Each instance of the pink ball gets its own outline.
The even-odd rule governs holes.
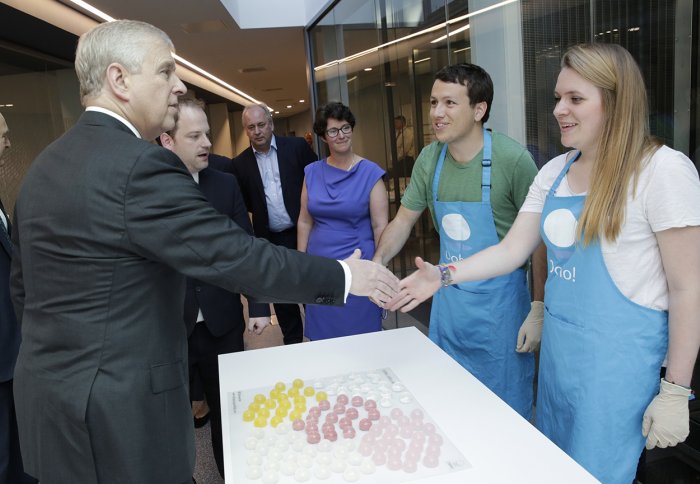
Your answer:
[[[318,432],[318,425],[315,423],[310,422],[306,424],[306,429],[307,433],[312,432]]]
[[[369,410],[377,407],[377,404],[375,400],[371,399],[367,399],[364,403],[364,408],[367,410]]]
[[[337,432],[333,431],[333,432],[324,433],[323,435],[324,439],[334,442],[337,440],[338,436]]]
[[[380,413],[376,408],[368,411],[368,418],[373,421],[377,421],[380,420]]]
[[[369,418],[365,418],[360,420],[359,425],[359,429],[362,431],[368,431],[372,426],[372,422]]]
[[[428,443],[431,445],[441,446],[443,444],[443,440],[442,436],[436,433],[428,436]]]
[[[380,419],[380,423],[381,423],[386,426],[390,425],[391,423],[391,419],[389,416],[383,415]]]
[[[406,449],[407,446],[404,440],[397,438],[395,438],[390,441],[388,445],[392,448],[394,448],[402,452]]]
[[[425,450],[425,455],[427,456],[431,456],[437,458],[439,458],[441,452],[439,447],[434,445],[428,445]]]
[[[403,468],[404,472],[409,473],[413,473],[417,471],[417,462],[412,460],[406,460],[403,465]]]
[[[343,429],[343,437],[347,439],[353,438],[357,435],[356,434],[355,430],[351,427],[347,427]]]
[[[421,453],[421,452],[414,449],[409,448],[404,455],[404,456],[406,460],[410,460],[416,462],[420,459]]]
[[[437,457],[429,456],[426,455],[422,462],[424,466],[430,468],[434,468],[438,466],[439,461]]]
[[[327,400],[322,400],[318,403],[318,407],[323,411],[326,411],[330,409],[330,402]]]
[[[314,417],[318,418],[319,417],[321,413],[321,409],[319,407],[315,406],[313,407],[311,407],[308,412],[308,416]]]
[[[395,420],[399,419],[403,414],[402,410],[398,408],[393,408],[390,413],[391,418]]]
[[[347,417],[342,417],[338,422],[338,424],[341,428],[350,427],[352,426],[352,421],[351,419]]]
[[[376,466],[380,466],[385,464],[387,460],[386,454],[382,452],[379,452],[375,450],[374,454],[372,456],[372,460],[373,462]]]
[[[305,428],[305,424],[303,420],[299,419],[297,419],[293,421],[292,426],[293,430],[298,431],[300,431],[304,429]]]
[[[352,399],[352,406],[355,407],[361,407],[363,404],[363,398],[360,396],[354,396]]]
[[[422,419],[424,414],[423,414],[422,410],[418,409],[413,409],[415,410],[412,410],[410,415],[411,419],[416,420],[420,420]]]
[[[334,413],[338,414],[342,414],[345,413],[345,405],[340,403],[336,403],[333,408]]]
[[[321,428],[324,434],[326,433],[333,432],[335,431],[335,427],[333,423],[327,422],[323,424]]]
[[[389,456],[387,464],[387,468],[393,471],[395,471],[399,470],[403,467],[403,463],[400,457],[390,456]]]
[[[339,394],[336,400],[337,404],[347,405],[349,401],[349,399],[347,395],[343,394]]]
[[[345,414],[346,416],[347,417],[351,419],[357,419],[359,415],[358,410],[355,408],[352,407],[347,409]]]
[[[407,439],[411,438],[414,432],[413,428],[410,426],[403,426],[399,428],[399,433],[400,437]]]
[[[428,422],[423,425],[423,430],[427,435],[435,433],[436,429],[434,425],[433,424]]]
[[[317,444],[320,442],[321,438],[319,432],[314,432],[316,433],[311,433],[307,434],[307,442],[310,444]]]
[[[327,415],[326,413],[325,421],[328,423],[336,423],[338,420],[338,415],[334,413],[328,413]]]

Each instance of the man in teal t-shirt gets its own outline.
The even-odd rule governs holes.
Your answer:
[[[545,257],[537,257],[534,266],[534,302],[530,303],[524,268],[494,279],[451,285],[449,263],[465,258],[500,241],[513,223],[537,172],[536,164],[526,149],[505,135],[485,130],[482,125],[488,120],[494,86],[488,73],[478,66],[469,63],[442,68],[436,75],[431,94],[430,117],[437,141],[424,148],[417,159],[398,213],[382,234],[373,260],[385,264],[400,251],[425,208],[430,210],[434,224],[440,235],[440,255],[444,286],[433,298],[429,335],[432,340],[524,417],[529,418],[532,405],[532,382],[534,374],[534,359],[532,352],[539,346],[543,316],[543,287],[546,270]]]

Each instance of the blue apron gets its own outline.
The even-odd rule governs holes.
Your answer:
[[[524,270],[518,269],[510,274],[486,280],[458,284],[442,288],[434,295],[428,337],[527,420],[531,417],[534,367],[533,353],[520,354],[515,351],[518,330],[529,312],[530,299]],[[441,263],[454,263],[499,242],[490,203],[491,147],[491,134],[485,129],[482,168],[482,198],[480,202],[442,202],[437,199],[439,181],[448,145],[443,147],[438,160],[432,186],[434,209],[439,228]]]
[[[623,295],[609,275],[598,241],[584,248],[576,239],[576,225],[585,201],[585,196],[555,197],[556,190],[576,156],[565,166],[548,193],[541,218],[541,235],[547,246],[548,272],[545,294],[545,318],[540,357],[536,426],[558,446],[602,482],[628,484],[632,482],[645,440],[641,431],[643,413],[659,388],[659,372],[667,347],[667,313],[640,306]]]

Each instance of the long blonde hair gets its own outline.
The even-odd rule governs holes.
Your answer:
[[[561,68],[568,67],[600,89],[602,96],[604,120],[600,135],[588,194],[579,223],[579,235],[585,246],[603,237],[610,241],[616,240],[620,233],[625,217],[625,210],[630,182],[634,194],[643,161],[657,150],[661,143],[651,137],[649,130],[647,95],[642,75],[636,62],[629,52],[619,45],[595,43],[577,45],[567,50],[561,61]]]

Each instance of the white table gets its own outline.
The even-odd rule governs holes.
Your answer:
[[[369,371],[381,368],[391,368],[446,436],[465,456],[472,468],[419,480],[426,483],[463,483],[468,482],[491,483],[593,483],[598,481],[557,447],[415,328],[404,328],[343,338],[229,354],[219,356],[222,403],[223,441],[227,481],[232,483],[245,482],[244,469],[234,468],[231,463],[233,453],[245,451],[240,438],[230,435],[229,393],[247,389],[271,386],[278,381],[291,381],[296,377],[321,378],[357,371]]]

